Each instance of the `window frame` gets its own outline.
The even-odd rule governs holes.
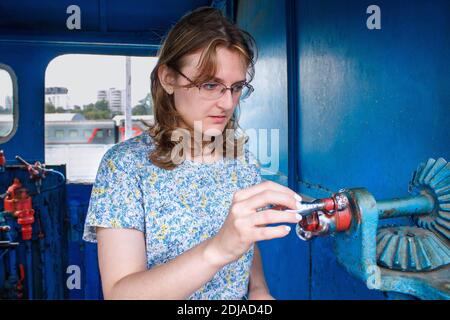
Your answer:
[[[12,111],[13,121],[13,125],[11,130],[8,135],[4,136],[0,136],[0,144],[4,144],[13,138],[17,131],[19,119],[19,114],[18,91],[18,86],[17,77],[13,69],[8,65],[0,62],[0,69],[6,71],[9,75],[11,79],[12,83],[12,98],[13,102],[12,106],[13,112]]]

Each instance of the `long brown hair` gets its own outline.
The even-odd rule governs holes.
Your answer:
[[[171,159],[172,150],[179,141],[171,141],[172,134],[178,127],[181,117],[176,110],[173,95],[168,94],[162,86],[158,74],[159,67],[164,65],[175,70],[181,70],[183,59],[186,55],[202,50],[199,66],[199,75],[196,79],[192,79],[195,84],[200,84],[215,77],[216,69],[216,48],[223,47],[234,50],[240,54],[246,63],[249,82],[253,79],[256,48],[254,39],[249,33],[239,28],[225,17],[220,10],[208,7],[202,7],[182,17],[172,28],[165,39],[159,52],[159,59],[151,75],[151,86],[154,114],[154,123],[149,130],[156,147],[150,152],[149,159],[157,166],[164,169],[174,169],[177,165]],[[237,137],[233,133],[233,138],[227,135],[227,129],[232,129],[234,133],[239,128],[237,116],[235,112],[226,126],[222,134],[223,148],[223,157],[232,143],[233,151],[233,158],[242,153],[241,147],[248,139],[243,136]]]

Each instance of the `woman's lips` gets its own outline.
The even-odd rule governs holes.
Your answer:
[[[213,123],[221,123],[225,122],[226,118],[226,116],[209,116],[209,118],[211,118]]]

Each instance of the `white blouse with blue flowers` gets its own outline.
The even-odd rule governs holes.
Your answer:
[[[261,182],[258,163],[249,151],[245,150],[245,156],[239,159],[223,159],[211,164],[199,163],[188,159],[173,170],[162,169],[152,164],[148,159],[148,154],[153,149],[152,139],[147,132],[139,136],[118,144],[109,149],[101,161],[93,188],[86,220],[83,239],[92,242],[96,242],[96,227],[113,228],[130,228],[138,230],[145,234],[147,261],[148,268],[165,263],[216,234],[223,224],[228,213],[234,192]],[[239,259],[225,266],[207,283],[188,298],[190,299],[240,299],[247,294],[249,275],[253,254],[253,247]]]

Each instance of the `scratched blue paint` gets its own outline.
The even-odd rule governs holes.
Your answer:
[[[369,284],[374,269],[377,265],[376,260],[376,239],[378,223],[378,212],[375,198],[363,188],[359,189],[352,189],[348,191],[350,201],[356,212],[362,213],[359,223],[353,223],[351,229],[345,232],[340,232],[335,235],[335,252],[338,261],[348,272],[356,277],[366,284],[373,285],[372,288],[376,288],[376,284]]]
[[[404,216],[418,215],[426,213],[432,213],[434,206],[434,202],[431,197],[423,196],[418,196],[414,197],[409,197],[398,199],[385,200],[377,201],[377,205],[379,213],[379,216],[381,219],[386,218],[391,218],[395,217]]]

